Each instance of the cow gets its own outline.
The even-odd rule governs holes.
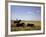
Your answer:
[[[28,22],[27,26],[30,27],[34,27],[34,24],[29,24]]]
[[[22,20],[18,20],[14,21],[14,23],[20,23],[21,21]]]
[[[17,22],[16,27],[24,27],[25,24],[23,23],[18,23]]]

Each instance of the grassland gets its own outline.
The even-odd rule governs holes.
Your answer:
[[[32,27],[24,26],[26,27],[16,27],[16,24],[14,24],[14,20],[12,20],[11,23],[11,31],[27,31],[36,30],[40,30],[41,28],[41,22],[39,21],[24,21],[24,20],[19,23],[25,23],[26,26],[28,24],[26,23],[34,24],[34,26]]]

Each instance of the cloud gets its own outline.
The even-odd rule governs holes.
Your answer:
[[[31,11],[27,12],[28,15],[32,16],[36,13],[32,12],[29,12]]]

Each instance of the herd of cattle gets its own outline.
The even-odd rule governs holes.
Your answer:
[[[14,26],[19,27],[26,27],[24,26],[30,27],[34,27],[34,24],[27,23],[27,26],[25,23],[21,23],[20,24],[21,20],[17,20],[19,21],[14,21],[14,24],[17,24]]]

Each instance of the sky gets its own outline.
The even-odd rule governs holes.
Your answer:
[[[40,21],[41,19],[41,7],[35,6],[23,6],[15,5],[11,5],[11,20],[17,20],[15,19],[21,20],[19,19],[23,20],[27,20],[36,21]]]

